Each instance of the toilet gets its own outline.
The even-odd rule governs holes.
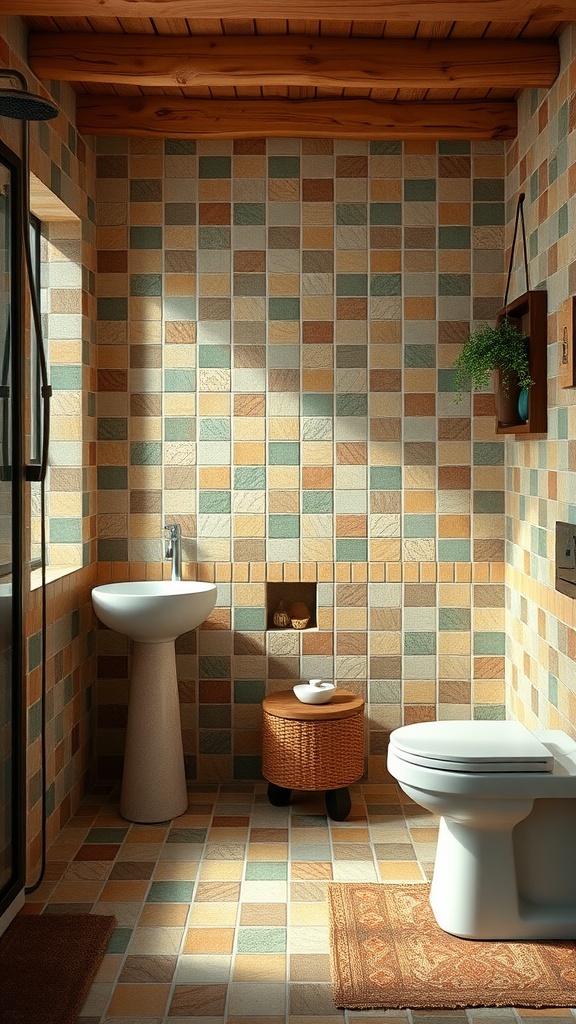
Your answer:
[[[404,726],[391,732],[388,754],[388,770],[412,801],[440,816],[439,836],[429,902],[440,928],[462,938],[494,940],[576,939],[576,741],[562,731],[545,731],[536,736],[520,723],[511,721],[435,721]]]

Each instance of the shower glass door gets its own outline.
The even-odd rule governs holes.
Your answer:
[[[12,153],[0,145],[0,934],[23,901],[24,774],[23,769],[22,706],[23,688],[21,648],[21,551],[21,398],[20,394],[21,332],[21,272],[19,231],[20,201],[20,165]]]

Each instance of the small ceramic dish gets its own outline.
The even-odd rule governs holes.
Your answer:
[[[294,686],[293,691],[295,695],[301,702],[311,704],[320,704],[327,703],[332,697],[337,689],[333,682],[325,681],[318,679],[314,679],[306,683],[301,683]]]

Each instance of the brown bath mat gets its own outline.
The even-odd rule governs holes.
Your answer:
[[[576,944],[572,941],[542,942],[521,942],[481,941],[457,938],[439,929],[429,905],[429,884],[329,883],[328,892],[331,937],[330,950],[334,1002],[337,1007],[349,1009],[447,1008],[516,1006],[517,1007],[574,1007],[576,998]]]
[[[17,916],[0,940],[0,1018],[3,1024],[76,1024],[77,1018],[105,952],[108,941],[115,926],[115,917],[84,914],[69,915]]]

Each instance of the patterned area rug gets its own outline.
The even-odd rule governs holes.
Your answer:
[[[367,1009],[494,1007],[569,1007],[575,1005],[576,981],[576,945],[573,941],[529,942],[480,941],[457,938],[439,929],[429,905],[429,886],[425,884],[330,883],[328,887],[331,963],[334,1002],[338,1008]]]

